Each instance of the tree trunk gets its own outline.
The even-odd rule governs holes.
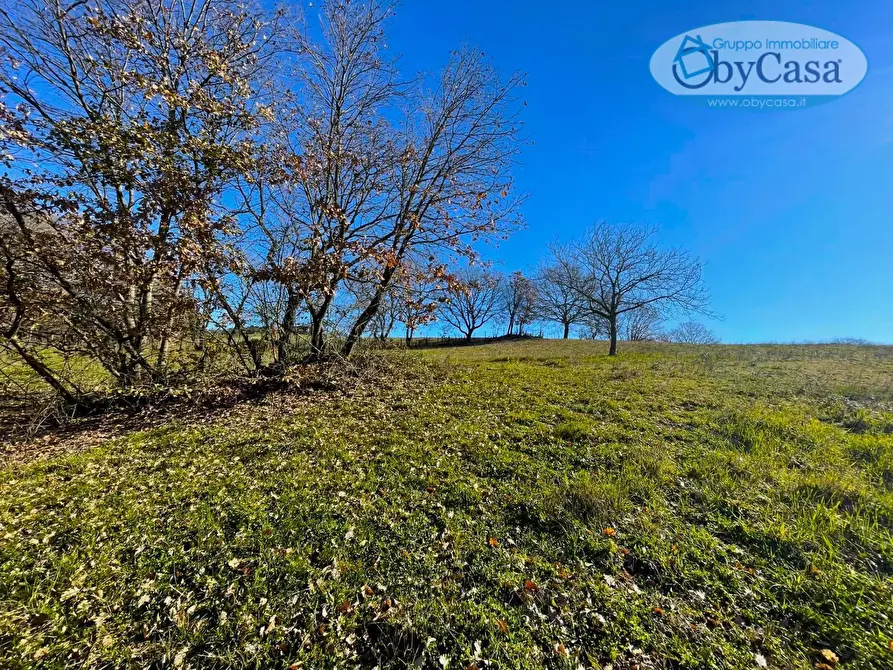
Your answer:
[[[469,329],[465,336],[466,341],[469,342],[472,340],[474,329],[472,328],[473,329]]]
[[[119,384],[122,388],[129,389],[141,386],[144,378],[143,371],[139,366],[134,357],[130,355],[126,349],[121,348],[119,371]]]
[[[617,318],[615,314],[609,319],[610,335],[610,344],[609,355],[612,356],[616,355],[617,351]]]
[[[166,334],[161,337],[160,344],[159,344],[155,367],[160,372],[166,364],[169,345],[169,339]]]
[[[289,287],[286,307],[279,330],[279,336],[277,342],[277,362],[284,367],[286,363],[288,345],[294,332],[296,318],[299,305],[299,296]]]
[[[317,360],[322,358],[325,346],[323,328],[324,312],[311,311],[311,335],[310,348],[311,346],[310,357],[313,360]]]
[[[570,323],[565,323],[564,326],[563,335],[563,339],[568,339],[569,335]]]
[[[231,341],[235,344],[234,334],[238,334],[245,346],[254,369],[249,371],[255,373],[262,368],[262,358],[255,342],[251,340],[249,335],[245,330],[244,324],[238,311],[232,307],[228,300],[215,281],[212,289],[217,297],[220,305],[228,315],[233,324],[234,333],[230,335]],[[242,359],[241,353],[238,358]]]
[[[379,287],[372,299],[354,323],[342,348],[341,353],[345,358],[349,357],[357,342],[358,342],[370,320],[375,316],[378,310],[384,294],[384,288]]]
[[[414,328],[407,328],[406,330],[405,339],[407,347],[411,346],[414,334]]]
[[[511,335],[513,334],[514,326],[514,315],[510,313],[509,320],[508,329],[506,334],[510,336]]]
[[[28,351],[13,337],[8,340],[22,358],[48,385],[54,389],[65,402],[71,405],[77,405],[77,399],[72,392],[67,389],[62,382],[57,379],[46,365],[35,356]]]
[[[399,266],[395,264],[386,268],[377,287],[373,298],[354,323],[346,340],[342,348],[342,354],[345,358],[350,356],[351,352],[362,335],[368,323],[377,313],[386,292]],[[408,237],[400,251],[402,257]],[[391,321],[391,328],[394,322]]]
[[[163,332],[159,346],[155,367],[159,375],[162,375],[167,361],[170,339],[169,334],[173,328],[174,314],[174,305],[176,301],[172,301],[167,310],[165,317]],[[174,292],[175,296],[182,291],[182,280],[178,278],[175,285]]]

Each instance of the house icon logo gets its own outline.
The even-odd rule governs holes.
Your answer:
[[[699,34],[695,37],[685,34],[673,62],[673,72],[675,80],[687,88],[699,88],[708,82],[715,68],[714,60],[709,47],[704,42]],[[704,80],[694,84],[688,83],[694,78],[700,77]]]

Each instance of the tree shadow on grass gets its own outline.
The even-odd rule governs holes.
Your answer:
[[[294,365],[283,375],[265,377],[224,379],[206,387],[179,391],[168,389],[91,396],[86,398],[75,410],[35,419],[35,405],[17,405],[17,411],[0,415],[0,465],[5,461],[26,462],[47,457],[88,450],[109,439],[130,433],[160,427],[167,424],[205,425],[240,408],[271,406],[286,414],[293,403],[330,396],[346,395],[375,382],[383,375],[394,374],[390,365],[351,366],[330,362]]]

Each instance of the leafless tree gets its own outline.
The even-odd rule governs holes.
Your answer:
[[[577,270],[576,266],[565,266],[561,264],[552,264],[541,268],[536,281],[538,290],[538,312],[544,319],[562,324],[563,332],[563,339],[569,338],[571,326],[582,323],[584,313],[584,303],[579,294],[573,287],[577,281],[574,274]]]
[[[379,251],[374,242],[393,218],[395,205],[392,185],[396,162],[394,131],[387,117],[402,89],[392,58],[384,57],[384,26],[391,13],[391,5],[379,2],[365,4],[334,1],[323,4],[319,42],[299,17],[287,30],[292,57],[283,69],[280,96],[268,127],[268,142],[253,174],[241,189],[246,204],[245,225],[256,229],[257,248],[252,255],[257,279],[281,284],[285,295],[279,326],[280,337],[287,343],[302,310],[309,316],[311,353],[316,358],[324,353],[324,327],[343,284],[375,283],[367,263]],[[372,297],[374,290],[354,293]]]
[[[660,308],[666,314],[677,313],[707,312],[709,298],[702,280],[702,268],[700,262],[681,249],[661,249],[656,242],[656,227],[641,227],[630,225],[615,225],[601,222],[594,225],[582,240],[567,247],[553,247],[554,262],[565,270],[566,275],[576,279],[568,285],[579,296],[589,317],[597,317],[606,321],[610,343],[609,355],[616,355],[619,321],[622,316],[646,307]]]
[[[647,341],[660,339],[661,335],[660,326],[662,319],[660,312],[655,307],[648,306],[628,312],[621,319],[621,330],[624,341]]]
[[[516,326],[518,335],[523,335],[523,327],[535,319],[538,300],[538,293],[536,285],[519,271],[516,271],[502,281],[500,301],[502,309],[508,320],[507,335],[514,334]]]
[[[500,278],[479,268],[469,268],[459,272],[457,281],[453,282],[448,291],[448,301],[443,305],[442,312],[443,319],[462,333],[467,340],[471,341],[474,332],[495,318],[499,314]]]
[[[681,323],[675,328],[668,332],[666,336],[669,341],[678,343],[697,344],[715,344],[720,341],[715,334],[702,324],[694,321],[687,321]]]
[[[583,329],[583,334],[584,338],[592,340],[601,340],[608,336],[609,329],[607,320],[599,316],[588,313],[584,313],[581,322]]]

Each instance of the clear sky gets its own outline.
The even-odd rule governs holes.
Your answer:
[[[551,240],[576,238],[595,219],[660,224],[664,242],[688,248],[706,262],[706,280],[722,320],[708,324],[726,342],[821,340],[848,336],[893,343],[893,17],[892,1],[723,0],[708,2],[641,0],[630,2],[495,0],[406,0],[391,24],[389,48],[400,56],[403,72],[439,70],[450,50],[465,42],[480,45],[501,69],[527,72],[525,132],[533,144],[525,149],[517,173],[519,188],[530,195],[523,209],[528,227],[487,255],[502,260],[503,271],[532,268]],[[805,109],[768,111],[713,109],[670,95],[651,78],[648,64],[653,51],[668,38],[700,26],[743,19],[780,20],[808,24],[840,34],[856,43],[868,57],[869,71],[861,86],[835,101]]]

